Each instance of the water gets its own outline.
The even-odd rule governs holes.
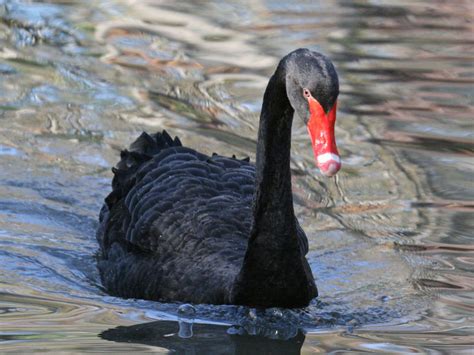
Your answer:
[[[135,0],[29,2],[16,0],[0,1],[0,351],[136,351],[141,350],[222,353],[269,352],[286,354],[344,350],[398,353],[425,352],[470,352],[472,344],[474,306],[473,183],[473,75],[472,4],[468,1],[241,1],[225,2],[208,0],[191,2]],[[297,214],[310,239],[309,259],[322,295],[305,310],[255,310],[230,306],[184,306],[110,297],[101,289],[95,265],[97,215],[103,199],[110,190],[111,168],[117,161],[118,152],[144,130],[151,132],[166,129],[185,143],[204,152],[254,157],[257,123],[263,89],[279,58],[299,46],[322,51],[333,58],[342,82],[336,135],[345,166],[335,179],[325,179],[315,168],[306,129],[295,120],[292,155],[293,181]]]

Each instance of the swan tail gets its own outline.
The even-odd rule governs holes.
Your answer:
[[[121,151],[120,156],[120,160],[116,166],[111,169],[114,175],[112,182],[112,191],[105,201],[109,208],[127,193],[135,183],[136,173],[139,168],[153,157],[158,154],[164,149],[183,146],[178,137],[173,138],[164,130],[151,135],[145,132],[143,132],[130,146],[128,150]]]
[[[182,146],[182,145],[178,137],[172,138],[165,129],[160,133],[158,132],[154,134],[150,135],[144,131],[130,146],[130,151],[151,156],[158,154],[163,149],[171,147]]]

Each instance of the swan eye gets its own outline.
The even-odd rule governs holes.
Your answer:
[[[303,90],[303,96],[306,98],[310,98],[311,96],[311,94],[309,90],[305,88]]]

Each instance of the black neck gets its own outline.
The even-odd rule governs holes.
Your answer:
[[[281,73],[277,72],[271,79],[265,92],[258,135],[256,166],[256,190],[254,202],[254,218],[251,238],[257,238],[268,234],[282,238],[295,233],[296,229],[294,217],[290,165],[291,129],[294,111],[286,95],[286,88]],[[279,242],[273,238],[275,242]]]
[[[293,207],[290,164],[291,128],[294,111],[287,97],[284,71],[282,64],[270,80],[264,96],[258,138],[256,169],[256,188],[253,210],[253,223],[246,253],[241,269],[234,286],[232,303],[259,306],[299,307],[307,305],[310,299],[317,294],[310,268],[300,248]]]

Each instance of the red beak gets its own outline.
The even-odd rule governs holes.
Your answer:
[[[341,169],[341,160],[337,149],[334,132],[336,117],[337,102],[336,101],[328,114],[327,115],[317,100],[310,96],[308,100],[310,111],[310,118],[307,125],[308,130],[310,135],[314,153],[316,159],[316,163],[322,173],[327,176],[333,176]]]

